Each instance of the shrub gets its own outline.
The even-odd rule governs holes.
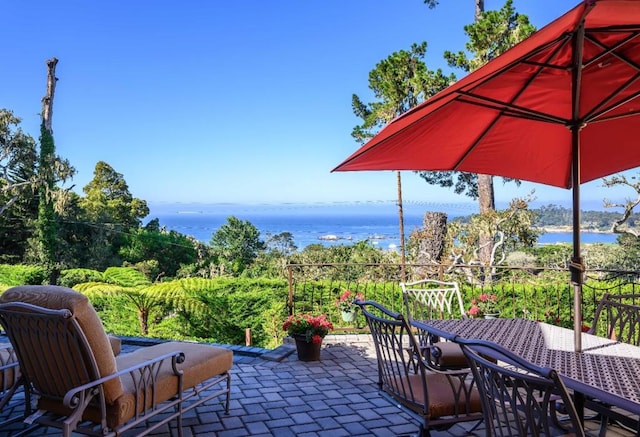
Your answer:
[[[79,269],[73,269],[63,270],[60,275],[58,279],[58,284],[65,287],[72,288],[76,285],[80,283],[91,282],[99,282],[104,280],[104,275],[100,272],[95,270],[89,269],[77,268]]]
[[[25,285],[39,285],[47,283],[48,279],[48,272],[42,267],[30,265],[10,265],[4,264],[0,266],[0,283],[10,286]]]

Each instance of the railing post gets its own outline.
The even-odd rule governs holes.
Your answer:
[[[288,315],[293,315],[293,276],[292,267],[291,265],[287,265],[288,279],[288,300],[287,305],[288,311]]]

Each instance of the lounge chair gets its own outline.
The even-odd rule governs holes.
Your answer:
[[[20,392],[23,385],[20,369],[15,350],[9,342],[0,344],[0,412],[5,408],[11,408],[10,402],[15,394]],[[29,416],[32,412],[32,401],[29,392],[25,392],[20,401],[26,404],[20,409],[22,414],[15,415],[7,418],[0,423],[0,430],[12,423],[20,421]],[[121,352],[121,339],[114,336],[109,336],[109,341],[115,357]]]
[[[6,290],[0,297],[0,321],[15,349],[26,389],[36,396],[38,412],[29,418],[34,424],[61,428],[65,437],[74,432],[90,435],[113,436],[133,428],[138,435],[144,435],[176,419],[178,436],[182,436],[182,417],[186,412],[211,399],[225,396],[225,412],[229,411],[230,389],[230,371],[234,357],[231,351],[223,348],[186,342],[167,342],[114,357],[109,339],[97,314],[85,296],[68,288],[53,286],[21,286]]]

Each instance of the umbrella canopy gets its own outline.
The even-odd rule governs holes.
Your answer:
[[[574,256],[572,262],[572,280],[575,285],[575,328],[581,326],[581,302],[582,264],[580,255],[579,214],[579,187],[581,183],[640,166],[640,143],[636,133],[640,131],[640,21],[640,0],[586,0],[511,49],[418,106],[396,118],[377,135],[338,166],[333,171],[384,170],[451,170],[502,176],[573,189]],[[580,330],[576,329],[576,349],[581,350]]]

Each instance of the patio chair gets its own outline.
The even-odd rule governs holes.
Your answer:
[[[593,324],[588,333],[595,335],[605,334],[606,338],[608,338],[622,342],[640,346],[640,306],[633,303],[640,299],[640,295],[626,294],[614,294],[606,293],[597,305]]]
[[[26,389],[37,398],[37,412],[25,421],[62,429],[63,436],[70,436],[72,432],[90,435],[113,436],[133,428],[137,435],[144,435],[176,419],[177,434],[182,437],[182,415],[207,401],[221,396],[225,396],[225,412],[229,411],[230,389],[230,369],[232,365],[232,351],[223,348],[184,342],[169,342],[139,349],[134,352],[114,357],[109,340],[97,314],[84,295],[67,288],[52,286],[23,286],[11,288],[0,295],[0,321],[14,347]],[[33,430],[27,428],[21,432],[26,435]]]
[[[408,283],[400,283],[407,316],[409,323],[413,320],[425,320],[467,318],[459,288],[457,282],[447,282],[429,279]],[[430,359],[432,365],[441,369],[459,369],[468,367],[467,361],[459,345],[453,342],[443,341],[435,336],[424,335],[424,331],[417,330],[418,338],[421,345],[430,347],[430,354],[425,354],[426,358]]]
[[[640,306],[635,304],[640,298],[638,294],[619,294],[605,293],[603,297],[598,303],[594,317],[594,321],[591,327],[587,332],[593,335],[603,335],[607,338],[621,342],[640,346]],[[590,419],[599,419],[601,423],[600,435],[605,435],[608,422],[614,422],[640,433],[640,426],[639,421],[630,417],[626,414],[620,414],[614,410],[606,402],[588,397],[585,402],[586,407],[598,413]]]
[[[446,429],[457,423],[467,421],[482,421],[480,394],[472,385],[470,370],[446,370],[432,369],[424,359],[421,349],[406,320],[402,314],[391,311],[376,302],[370,301],[365,302],[357,300],[356,304],[360,306],[369,326],[375,344],[378,367],[378,385],[381,393],[419,417],[421,421],[420,434],[427,437],[431,428]]]
[[[5,408],[12,408],[10,402],[15,394],[20,392],[24,387],[19,365],[15,350],[9,342],[0,345],[0,412]],[[20,399],[13,404],[24,404],[21,409],[21,413],[7,418],[0,423],[0,430],[9,424],[17,422],[29,416],[32,412],[32,401],[28,387],[23,393]],[[109,340],[114,356],[117,356],[121,351],[121,342],[120,338],[113,336],[109,336]]]
[[[455,337],[454,340],[460,344],[471,365],[474,377],[482,396],[483,410],[487,436],[540,436],[565,435],[584,436],[585,433],[571,397],[555,369],[536,366],[496,344],[488,341]],[[569,419],[561,427],[555,414],[556,402],[561,400],[564,404],[564,409]]]

